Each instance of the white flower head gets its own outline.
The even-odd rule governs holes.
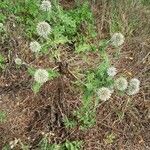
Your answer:
[[[122,35],[124,34],[118,33],[114,33],[113,36],[112,35],[110,42],[111,40],[111,45],[116,46],[114,47],[119,47],[120,46],[124,43],[125,39],[126,38]]]
[[[115,80],[115,88],[118,90],[123,91],[127,89],[128,84],[127,80],[123,77],[121,77]]]
[[[36,53],[40,51],[41,49],[41,45],[36,41],[34,41],[30,43],[30,47],[31,51]]]
[[[21,65],[22,64],[22,60],[19,58],[15,58],[15,60],[14,60],[17,65]]]
[[[109,88],[103,87],[99,89],[97,93],[99,97],[102,101],[106,101],[106,100],[110,99],[112,93]]]
[[[133,84],[138,87],[140,86],[140,82],[137,78],[133,78],[130,80],[130,84],[132,84],[133,86]]]
[[[117,69],[115,67],[111,67],[107,69],[107,74],[112,77],[116,75],[117,73]]]
[[[48,34],[49,35],[51,31],[51,27],[47,22],[43,21],[44,22],[39,22],[37,26],[37,31],[38,35],[43,37],[44,38],[48,38]]]
[[[130,80],[129,85],[127,90],[127,94],[130,95],[134,95],[138,93],[140,88],[140,81],[138,79],[134,78]]]
[[[41,84],[46,83],[44,82],[48,81],[49,77],[49,73],[44,69],[38,69],[38,71],[37,69],[34,75],[34,77],[35,81]]]
[[[40,7],[42,9],[40,10],[46,11],[50,11],[51,9],[51,2],[47,0],[43,0]]]

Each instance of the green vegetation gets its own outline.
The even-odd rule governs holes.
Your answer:
[[[49,144],[47,137],[44,137],[39,144],[39,149],[42,150],[81,150],[81,149],[83,142],[79,141],[70,141],[66,140],[64,143],[60,144]]]
[[[0,111],[0,123],[4,123],[6,120],[6,113],[4,111]]]
[[[104,38],[99,38],[97,34],[96,23],[96,19],[92,11],[91,2],[86,0],[83,2],[76,0],[75,3],[71,9],[66,9],[60,4],[58,0],[51,0],[51,11],[45,11],[41,10],[41,6],[42,0],[3,0],[0,5],[1,14],[0,15],[0,24],[1,22],[0,32],[2,39],[2,45],[7,48],[0,53],[0,70],[5,71],[5,68],[12,69],[10,72],[14,72],[14,68],[21,74],[23,71],[30,76],[33,83],[31,88],[33,92],[34,99],[38,99],[38,92],[42,91],[42,86],[47,82],[56,81],[53,79],[57,79],[57,93],[59,96],[55,96],[58,102],[60,101],[65,103],[63,99],[67,98],[72,100],[72,95],[68,98],[65,94],[66,91],[64,90],[66,85],[73,86],[75,85],[80,96],[78,106],[66,115],[62,111],[61,104],[55,104],[54,109],[61,109],[59,111],[53,113],[54,120],[62,122],[62,126],[70,135],[72,131],[77,129],[82,132],[94,127],[96,123],[96,115],[98,107],[111,97],[115,89],[115,94],[121,96],[127,96],[127,100],[131,96],[138,93],[140,89],[140,81],[136,79],[139,84],[135,85],[134,80],[130,87],[133,91],[129,91],[130,95],[126,92],[129,87],[128,81],[131,77],[125,77],[126,87],[122,90],[115,88],[115,82],[120,75],[115,76],[118,72],[113,77],[108,72],[109,67],[113,67],[117,70],[113,64],[112,66],[114,60],[119,60],[123,44],[126,38],[134,36],[137,32],[137,30],[142,29],[143,25],[139,24],[141,18],[139,17],[137,4],[147,8],[150,3],[146,0],[138,0],[138,2],[134,0],[121,1],[117,0],[105,0],[103,2],[108,10],[104,10],[102,20],[102,26],[108,26],[102,28],[107,36],[101,36]],[[45,135],[40,142],[36,145],[39,150],[82,150],[84,142],[75,138],[70,138],[68,134],[67,138],[61,141],[53,142]],[[113,132],[109,132],[104,139],[105,144],[113,144],[117,137]],[[118,108],[114,112],[120,123],[124,119],[126,114],[125,109]],[[52,30],[44,36],[41,36],[38,32],[38,23],[45,22],[48,27],[42,26],[39,32],[46,32],[47,27]],[[91,67],[88,58],[92,54],[97,54],[98,63]],[[17,141],[16,145],[23,150],[28,150],[30,146],[23,144],[19,138]],[[5,123],[6,119],[6,113],[1,111],[0,112],[0,123]],[[22,57],[19,58],[20,64],[16,67],[12,66],[14,61],[17,65],[15,59],[18,55]],[[21,51],[19,45],[23,39],[24,51]],[[2,150],[10,150],[10,144],[7,144]],[[42,102],[39,102],[43,108],[50,105]],[[7,83],[4,92],[11,93],[9,87],[7,90]],[[12,75],[13,82],[18,79],[16,75]],[[74,64],[76,60],[80,61],[81,66]],[[5,67],[7,58],[8,57],[9,68]],[[42,60],[39,59],[45,59],[46,64],[42,64]],[[43,116],[37,115],[41,119],[36,122],[41,121]],[[28,58],[25,54],[30,55],[30,52],[32,56]],[[104,88],[98,95],[98,91],[103,88]],[[115,56],[113,61],[109,58]],[[9,72],[7,69],[6,76],[8,76]],[[77,92],[75,91],[71,89],[73,94]],[[38,112],[37,107],[33,110]],[[121,2],[124,7],[119,6]],[[70,59],[72,62],[71,66],[69,63]],[[149,28],[147,28],[146,32],[149,32]],[[63,63],[67,63],[64,68]],[[53,85],[49,89],[49,90],[53,89]],[[61,116],[56,114],[61,112]],[[107,53],[108,50],[112,50],[111,52]],[[73,75],[74,80],[70,79]],[[133,6],[137,8],[132,10]],[[18,31],[20,33],[13,34]],[[122,87],[121,83],[118,87]],[[21,87],[18,85],[16,89]],[[77,76],[80,73],[81,77]],[[91,1],[94,3],[97,1]],[[96,59],[94,56],[92,59]],[[121,76],[125,76],[123,73]],[[74,70],[73,73],[70,71]]]
[[[0,69],[4,69],[5,67],[5,59],[0,53]]]

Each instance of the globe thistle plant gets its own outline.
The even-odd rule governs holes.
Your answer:
[[[22,64],[22,60],[19,58],[15,58],[15,60],[14,60],[17,65],[21,65]]]
[[[34,75],[34,78],[37,83],[42,84],[46,82],[47,80],[48,82],[49,77],[49,73],[44,69],[40,69],[36,70],[36,71]]]
[[[109,99],[110,99],[112,93],[109,88],[103,87],[99,89],[97,93],[100,99],[100,100],[105,101]]]
[[[51,2],[47,0],[46,0],[42,1],[42,2],[40,7],[42,11],[50,11],[51,9]]]
[[[36,41],[34,41],[30,43],[30,47],[31,51],[36,53],[40,51],[41,49],[41,45]]]
[[[108,76],[112,77],[116,75],[117,73],[117,69],[115,67],[111,67],[107,69],[107,72]]]
[[[38,35],[44,38],[48,38],[48,34],[49,35],[51,31],[51,27],[47,22],[43,21],[44,22],[39,22],[36,29],[37,29],[37,31]]]
[[[129,85],[127,90],[127,94],[130,95],[134,95],[138,93],[139,92],[140,82],[138,79],[134,78],[130,80]]]
[[[121,78],[116,79],[114,84],[116,89],[122,91],[126,90],[128,85],[128,84],[127,80],[123,77],[119,77]]]
[[[120,46],[124,43],[125,39],[123,35],[124,34],[118,33],[114,33],[110,41],[111,41],[111,45],[116,46],[114,47],[119,47]]]

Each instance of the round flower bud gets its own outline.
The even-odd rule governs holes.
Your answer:
[[[30,49],[31,51],[36,53],[40,51],[41,49],[41,45],[36,41],[34,41],[30,43]]]
[[[38,35],[44,38],[48,38],[48,34],[49,35],[51,31],[51,27],[47,22],[43,21],[44,22],[39,22],[37,26],[37,31]]]
[[[133,77],[130,81],[130,84],[134,85],[138,87],[140,86],[140,81],[138,79],[134,78]]]
[[[48,82],[49,77],[49,73],[44,69],[40,69],[36,70],[36,71],[34,75],[34,78],[36,82],[42,84],[46,82],[47,80]]]
[[[138,93],[139,92],[140,82],[138,79],[134,78],[130,80],[129,85],[127,90],[127,94],[130,95],[134,95]]]
[[[117,73],[117,69],[115,67],[111,67],[107,69],[107,74],[112,77],[116,75]]]
[[[51,9],[51,2],[47,0],[43,0],[40,7],[42,9],[40,10],[46,11],[50,11]]]
[[[19,58],[15,58],[15,62],[17,65],[21,65],[22,64],[22,60]]]
[[[100,100],[105,101],[109,99],[110,99],[112,93],[109,88],[103,87],[99,89],[97,93],[100,99]]]
[[[118,90],[123,91],[127,89],[128,84],[127,80],[123,77],[121,77],[115,80],[115,88]]]
[[[123,35],[120,33],[114,33],[110,41],[111,41],[111,45],[116,46],[114,47],[119,47],[120,46],[124,43],[125,39]]]

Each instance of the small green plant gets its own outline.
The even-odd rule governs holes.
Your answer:
[[[63,120],[66,128],[73,128],[77,126],[77,122],[75,120],[65,117],[64,116]]]
[[[79,110],[75,111],[75,113],[77,117],[81,123],[82,128],[87,128],[93,126],[95,123],[95,117],[96,109],[99,103],[99,98],[96,93],[97,93],[98,89],[102,87],[111,87],[113,83],[113,78],[109,76],[108,77],[107,70],[109,66],[109,62],[104,61],[97,69],[91,70],[87,72],[84,89],[84,93],[82,101],[82,105],[83,105]]]
[[[47,137],[44,137],[41,141],[38,146],[40,149],[41,150],[81,150],[83,143],[82,141],[70,141],[66,140],[64,143],[60,144],[49,144]]]
[[[81,141],[73,141],[71,142],[67,140],[63,145],[63,150],[66,150],[64,149],[69,150],[81,150],[81,149],[83,142]]]
[[[3,55],[0,54],[0,69],[4,69],[5,67],[5,57],[4,59]]]
[[[4,123],[6,120],[6,112],[2,111],[0,111],[0,123]]]
[[[111,134],[108,134],[105,140],[106,144],[112,144],[116,138],[116,135],[113,133],[109,133]]]
[[[6,145],[1,149],[4,150],[11,150],[10,146],[8,144]]]

